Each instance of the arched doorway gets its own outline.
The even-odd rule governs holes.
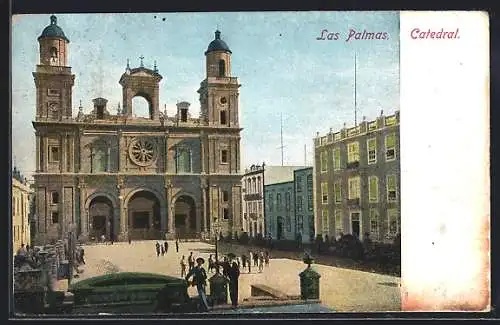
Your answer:
[[[132,196],[128,202],[128,212],[129,232],[131,239],[161,239],[161,220],[160,203],[157,197],[152,193],[148,191],[139,191]]]
[[[90,225],[89,234],[91,238],[95,238],[96,240],[100,240],[101,236],[105,234],[106,240],[116,240],[117,230],[118,230],[115,224],[114,212],[113,205],[110,199],[104,196],[97,196],[90,201],[89,208],[89,219]]]
[[[196,208],[194,199],[192,197],[185,195],[181,195],[175,202],[175,208],[174,217],[176,233],[179,238],[190,238],[196,235]]]

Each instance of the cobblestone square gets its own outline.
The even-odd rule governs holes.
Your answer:
[[[134,241],[130,244],[123,242],[119,242],[112,245],[105,244],[85,245],[85,264],[80,268],[84,271],[73,282],[108,273],[117,272],[146,272],[157,273],[180,277],[180,258],[184,255],[186,260],[191,251],[195,257],[201,256],[207,261],[210,254],[215,254],[215,246],[201,242],[181,242],[177,254],[174,241],[169,241],[169,248],[166,255],[157,257],[155,249],[155,241]],[[400,311],[400,278],[386,275],[314,264],[315,270],[321,274],[320,285],[320,298],[324,306],[339,312],[361,312]],[[258,273],[258,268],[252,268],[252,273],[248,275],[248,270],[242,270],[239,283],[239,294],[240,300],[250,297],[250,285],[255,284],[264,284],[291,295],[300,295],[300,282],[298,274],[307,267],[300,261],[282,258],[280,259],[271,259],[269,267],[265,267],[263,273]],[[190,296],[196,295],[196,290],[193,286],[188,289]]]

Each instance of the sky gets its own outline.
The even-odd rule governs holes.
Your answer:
[[[191,102],[190,113],[198,117],[200,107],[197,90],[205,75],[205,52],[217,29],[221,30],[221,37],[232,51],[232,76],[238,77],[241,84],[239,105],[240,113],[242,170],[253,164],[281,165],[280,123],[282,115],[283,127],[284,165],[313,165],[313,140],[317,132],[324,136],[331,128],[335,131],[341,129],[344,123],[349,127],[354,125],[354,63],[356,55],[356,107],[359,122],[364,115],[369,120],[376,118],[382,109],[388,115],[399,109],[399,12],[373,12],[281,12],[94,14],[57,14],[57,22],[69,40],[69,63],[75,76],[73,91],[73,112],[75,117],[81,100],[85,114],[92,110],[92,98],[101,97],[108,99],[108,110],[115,115],[118,103],[122,101],[122,91],[118,81],[125,70],[128,58],[132,68],[140,66],[140,57],[144,56],[144,66],[152,68],[155,62],[163,79],[160,84],[160,102],[162,111],[166,104],[168,115],[175,115],[177,101]],[[18,15],[12,17],[12,119],[13,163],[26,175],[30,176],[35,169],[35,137],[32,123],[36,110],[35,86],[32,74],[39,62],[39,46],[37,38],[50,22],[50,14],[45,15]],[[387,40],[347,38],[351,30],[356,32],[387,33]],[[338,40],[318,40],[324,29],[323,35],[338,33]],[[139,114],[146,109],[145,103],[138,99],[134,103]]]

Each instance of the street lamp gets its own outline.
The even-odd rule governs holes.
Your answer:
[[[216,267],[216,271],[219,272],[218,257],[218,234],[220,230],[220,228],[217,217],[214,217],[214,227],[213,227],[215,235],[215,255]]]

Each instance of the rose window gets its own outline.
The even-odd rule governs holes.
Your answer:
[[[140,166],[147,166],[151,164],[156,158],[156,147],[155,143],[151,140],[147,139],[134,139],[129,147],[129,155],[131,160],[136,164]]]

